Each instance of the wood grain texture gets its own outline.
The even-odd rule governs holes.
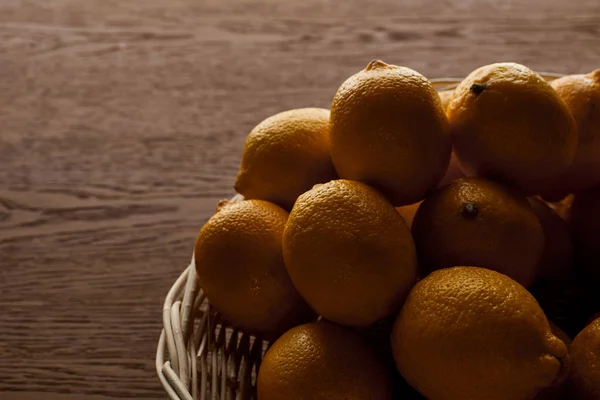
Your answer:
[[[0,4],[0,399],[54,399],[165,398],[154,374],[153,359],[161,324],[161,304],[169,287],[188,262],[196,233],[213,211],[217,200],[231,196],[245,135],[263,118],[286,109],[311,106],[327,108],[339,83],[375,58],[417,69],[428,77],[462,76],[478,66],[497,61],[518,61],[540,71],[587,72],[600,66],[600,3],[596,0],[546,1],[382,0],[378,1],[172,0],[3,0]]]

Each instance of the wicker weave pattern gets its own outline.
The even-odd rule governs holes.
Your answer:
[[[198,285],[193,256],[191,263],[173,285],[166,298],[163,309],[163,328],[158,345],[156,357],[156,368],[158,376],[169,398],[173,400],[235,400],[256,399],[256,378],[259,366],[268,344],[267,342],[227,325],[210,305]],[[438,91],[454,88],[461,79],[442,78],[431,81]],[[548,82],[562,75],[552,73],[540,73]],[[231,201],[240,201],[244,198],[237,194]]]

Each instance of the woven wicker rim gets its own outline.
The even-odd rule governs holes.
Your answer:
[[[265,351],[267,343],[260,339],[225,324],[212,308],[198,285],[193,255],[191,262],[172,286],[166,297],[163,308],[163,329],[159,339],[156,357],[156,370],[160,381],[170,400],[210,400],[256,399],[256,374]],[[455,78],[439,78],[430,80],[437,91],[454,89],[461,79]],[[561,74],[541,72],[541,76],[548,81],[561,77]],[[230,201],[243,201],[242,195],[236,195]]]

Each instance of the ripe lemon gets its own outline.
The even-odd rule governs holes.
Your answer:
[[[383,400],[394,399],[389,371],[364,339],[350,330],[327,321],[305,324],[292,329],[279,338],[267,352],[259,370],[257,385],[258,400],[322,400],[371,399]]]
[[[574,399],[589,400],[600,400],[600,318],[598,318],[581,331],[575,338],[571,346],[571,351],[572,369],[568,379],[568,384],[570,391],[570,398]]]
[[[459,84],[447,109],[447,113],[451,128],[453,147],[462,169],[466,174],[486,177],[516,186],[527,194],[539,194],[554,188],[560,178],[572,164],[577,146],[577,134],[575,122],[566,105],[550,85],[539,75],[523,65],[512,63],[497,63],[478,68]]]
[[[331,153],[335,167],[341,178],[354,180],[369,184],[379,190],[396,206],[411,204],[421,200],[429,190],[435,187],[444,175],[449,163],[451,147],[447,119],[437,93],[429,81],[419,73],[408,68],[388,64],[375,59],[363,70],[346,80],[337,91],[331,107]]]
[[[195,264],[200,286],[210,302],[228,320],[237,327],[253,332],[275,335],[280,334],[291,327],[308,320],[313,314],[293,286],[285,269],[282,252],[282,235],[289,213],[274,204],[259,200],[249,200],[233,203],[221,203],[218,211],[202,228],[197,238],[195,248]]]
[[[395,358],[398,369],[408,382],[430,400],[517,400],[532,399],[541,389],[549,386],[560,377],[563,361],[567,356],[567,349],[564,343],[552,333],[546,317],[533,297],[520,285],[506,276],[491,270],[474,267],[454,267],[437,271],[420,281],[411,291],[394,326],[392,344]]]
[[[270,117],[258,124],[247,137],[242,158],[241,166],[235,185],[236,190],[248,199],[259,199],[271,201],[289,210],[298,196],[309,189],[315,184],[335,179],[336,175],[330,156],[329,127],[329,110],[316,108],[302,108],[283,112]]]
[[[459,265],[474,265],[495,270],[507,275],[528,287],[535,280],[538,270],[538,264],[544,248],[544,233],[541,225],[524,195],[510,187],[481,178],[460,178],[439,189],[426,198],[419,207],[412,224],[412,231],[418,253],[421,270],[426,274],[434,270]]]
[[[330,320],[344,325],[365,326],[396,312],[410,289],[415,284],[417,259],[413,240],[408,227],[398,212],[379,192],[362,183],[346,180],[338,180],[317,186],[299,197],[292,210],[284,231],[283,252],[286,266],[293,283],[303,297],[318,314]]]
[[[555,199],[562,198],[570,193],[588,190],[600,184],[600,68],[588,74],[569,75],[552,81],[551,85],[566,104],[576,122],[579,140],[573,164],[553,190]]]

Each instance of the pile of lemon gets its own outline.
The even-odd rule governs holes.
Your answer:
[[[195,261],[200,285],[210,302],[232,325],[273,341],[258,372],[258,400],[335,399],[525,400],[536,399],[600,399],[600,318],[593,320],[600,307],[600,69],[586,75],[572,75],[548,82],[527,67],[513,63],[492,64],[473,71],[455,90],[437,94],[430,81],[416,71],[375,60],[342,84],[333,98],[331,110],[308,108],[282,112],[259,123],[248,136],[235,189],[247,200],[219,203],[216,214],[201,228],[195,247]]]

